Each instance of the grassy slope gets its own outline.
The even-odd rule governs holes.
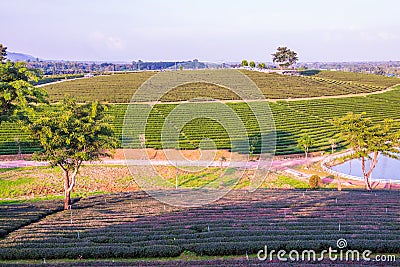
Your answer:
[[[62,196],[63,192],[63,188],[62,184],[63,178],[63,174],[60,168],[40,167],[27,167],[29,168],[11,169],[3,169],[0,175],[0,199],[25,199],[40,198],[52,196]],[[120,166],[85,166],[81,168],[78,181],[74,191],[74,196],[83,196],[91,193],[112,192],[124,192],[138,189],[128,169]]]
[[[18,201],[27,201],[62,198],[63,193],[62,180],[63,182],[62,172],[59,168],[41,167],[26,167],[28,168],[10,169],[1,169],[0,178],[0,203],[12,203]],[[135,182],[136,176],[129,172],[128,168],[123,166],[109,166],[101,165],[99,166],[83,166],[80,171],[76,186],[73,192],[73,197],[80,197],[94,194],[123,192],[140,190],[138,186]],[[180,188],[217,188],[234,185],[236,183],[235,189],[248,188],[251,173],[238,171],[227,175],[223,178],[222,174],[225,169],[215,168],[208,168],[204,170],[179,171],[179,178],[178,182]],[[271,174],[265,181],[261,188],[309,188],[308,183],[287,177]],[[157,168],[158,173],[162,174],[162,178],[169,181],[172,189],[175,185],[175,178],[176,172],[174,167],[158,166]],[[242,177],[238,182],[238,177]]]

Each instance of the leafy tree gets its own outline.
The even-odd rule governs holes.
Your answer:
[[[0,62],[3,62],[6,58],[7,53],[6,52],[7,47],[3,46],[3,44],[0,44]]]
[[[225,156],[221,156],[220,159],[220,165],[221,169],[223,166],[223,162],[226,162],[227,158]]]
[[[249,65],[251,68],[255,68],[256,65],[254,61],[250,61],[249,64]]]
[[[288,67],[294,64],[298,61],[297,53],[296,52],[291,50],[286,47],[278,47],[276,53],[272,54],[273,60],[273,62],[278,63],[278,64],[281,69],[285,67],[287,68]]]
[[[259,136],[255,135],[256,136],[251,136],[249,139],[249,154],[250,158],[252,158],[256,151],[257,147],[258,145],[259,147],[259,143],[260,139]]]
[[[298,147],[302,149],[305,153],[305,157],[306,161],[308,159],[308,155],[309,149],[312,145],[313,144],[313,140],[311,138],[308,134],[306,134],[304,135],[298,139]]]
[[[317,175],[312,175],[309,180],[309,184],[311,189],[317,189],[321,187],[322,183],[322,182],[321,178]]]
[[[247,60],[242,60],[241,65],[242,66],[248,66],[249,64]]]
[[[394,130],[395,126],[392,120],[386,119],[381,123],[373,124],[371,119],[363,117],[366,113],[358,114],[348,113],[346,116],[334,119],[333,122],[338,128],[343,139],[348,141],[350,147],[354,153],[354,157],[361,159],[361,165],[365,186],[367,190],[372,190],[370,179],[373,170],[377,165],[379,153],[386,156],[397,159],[399,158],[398,153],[400,152],[399,148],[400,142],[399,143],[400,136],[399,132]],[[369,169],[367,169],[366,162],[369,158],[370,162]]]
[[[27,126],[30,133],[39,140],[43,148],[43,152],[38,152],[34,154],[34,159],[41,161],[49,161],[52,167],[58,166],[64,171],[64,191],[65,195],[64,204],[64,209],[68,209],[71,204],[70,193],[73,189],[76,183],[76,177],[81,166],[84,161],[95,161],[104,156],[111,156],[109,150],[115,148],[117,144],[113,131],[109,123],[109,119],[106,115],[107,106],[94,102],[83,105],[79,105],[72,99],[66,98],[58,109],[46,112],[37,117],[33,118],[31,123]]]
[[[259,63],[258,66],[259,69],[265,69],[266,67],[265,63]]]
[[[377,75],[385,75],[386,73],[385,69],[380,66],[376,66],[373,72],[373,73]]]
[[[15,62],[17,63],[9,61],[0,63],[0,123],[7,120],[21,119],[26,117],[27,112],[31,112],[37,108],[37,103],[47,103],[47,93],[44,89],[35,87],[31,84],[32,80],[37,82],[40,77],[40,73],[36,70],[27,68],[25,63],[21,62]],[[5,54],[5,48],[0,44],[1,54]]]
[[[336,142],[334,138],[330,138],[329,141],[331,148],[331,154],[334,154],[334,149],[335,149],[337,145],[336,146]]]

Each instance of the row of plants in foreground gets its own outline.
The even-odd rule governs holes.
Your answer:
[[[372,193],[357,191],[274,191],[260,190],[251,194],[244,191],[234,191],[210,206],[195,208],[175,208],[161,203],[141,193],[126,193],[115,195],[92,196],[74,204],[71,211],[59,212],[9,234],[6,239],[0,241],[0,260],[22,259],[83,258],[115,258],[170,257],[179,256],[185,251],[205,256],[243,255],[256,253],[266,245],[271,249],[299,250],[312,249],[319,252],[330,247],[336,249],[336,241],[340,238],[345,238],[349,244],[345,249],[370,250],[376,253],[399,253],[400,228],[398,222],[400,215],[400,204],[397,192],[383,191]]]
[[[9,233],[24,226],[38,221],[48,215],[62,210],[61,201],[56,201],[47,201],[27,203],[9,204],[0,204],[0,238],[4,237]]]

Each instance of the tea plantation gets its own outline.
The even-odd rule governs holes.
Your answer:
[[[259,190],[254,193],[236,190],[216,202],[204,207],[194,208],[174,208],[163,204],[140,192],[87,197],[75,203],[71,211],[55,212],[41,220],[12,232],[0,241],[0,260],[37,260],[66,259],[81,260],[80,264],[97,264],[84,261],[90,259],[143,259],[129,264],[147,266],[155,259],[178,256],[177,260],[165,264],[190,265],[195,263],[216,266],[226,264],[233,266],[240,266],[254,264],[279,264],[275,258],[273,263],[257,261],[256,252],[268,246],[269,251],[282,249],[286,251],[312,249],[318,253],[329,247],[337,250],[337,240],[342,238],[347,240],[347,249],[370,250],[374,253],[400,254],[400,230],[398,222],[400,218],[400,200],[398,192],[382,191],[374,193],[359,191],[333,191]],[[0,206],[2,216],[9,217],[30,218],[32,212],[24,205]],[[13,224],[18,228],[21,224],[13,219],[10,223],[2,219],[0,226]],[[344,261],[331,262],[326,258],[324,263],[334,267]],[[180,264],[179,258],[185,258],[185,254],[191,256]],[[221,260],[224,256],[236,256],[237,258]],[[360,266],[377,263],[359,262]],[[396,263],[385,262],[389,266]]]
[[[396,89],[380,94],[356,97],[319,99],[292,101],[262,102],[250,102],[256,107],[260,108],[269,106],[272,113],[276,129],[277,144],[276,149],[276,154],[289,154],[302,152],[297,147],[297,140],[303,134],[308,133],[314,141],[311,151],[329,150],[329,139],[335,136],[336,132],[330,121],[335,117],[342,116],[349,112],[359,113],[364,112],[376,122],[381,121],[385,118],[390,118],[400,122],[400,114],[398,110],[398,104],[400,100],[400,88],[396,86]],[[184,137],[180,141],[180,148],[187,149],[195,149],[200,141],[206,137],[212,138],[219,149],[231,149],[232,146],[226,132],[220,124],[206,119],[190,121],[183,129]],[[3,123],[0,134],[1,138],[0,147],[1,154],[8,154],[17,153],[17,146],[14,139],[17,135],[21,143],[21,148],[24,153],[29,153],[36,150],[38,146],[30,140],[28,136],[21,131],[16,124]],[[146,130],[146,146],[156,148],[161,148],[161,130],[166,117],[178,104],[160,104],[154,106],[147,121]],[[227,103],[243,121],[249,135],[259,135],[259,129],[254,115],[246,103]],[[124,118],[127,104],[115,104],[110,106],[109,113],[114,117],[113,123],[117,136],[121,137]],[[199,105],[217,105],[214,103],[195,103]],[[216,106],[215,112],[222,112],[218,106]],[[226,120],[235,119],[227,116]]]

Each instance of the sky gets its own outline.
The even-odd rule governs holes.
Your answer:
[[[366,61],[400,61],[400,1],[396,0],[288,0],[282,1],[254,0],[108,0],[6,0],[1,2],[0,33],[0,42],[7,46],[9,51],[26,53],[42,59],[63,60],[118,61],[168,61],[197,59],[210,62],[236,62],[246,59],[261,62],[270,62],[272,54],[278,46],[286,46],[297,52],[301,62]]]

